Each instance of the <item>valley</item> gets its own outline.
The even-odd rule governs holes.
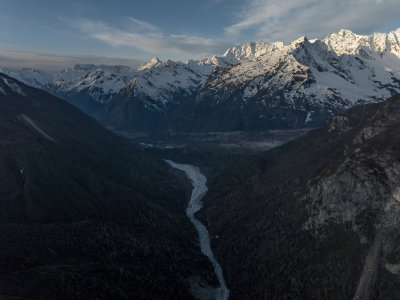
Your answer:
[[[204,198],[204,207],[199,213],[198,218],[210,231],[211,244],[224,272],[227,284],[230,288],[230,299],[292,298],[297,299],[395,299],[400,292],[396,287],[399,279],[396,267],[398,263],[398,221],[396,196],[397,176],[397,125],[400,100],[398,96],[379,104],[361,106],[338,117],[331,123],[267,151],[230,151],[206,147],[148,148],[144,150],[160,156],[200,166],[203,173],[207,174],[209,191]],[[241,265],[236,265],[239,258]]]
[[[154,148],[157,149],[168,149],[183,148],[201,149],[208,151],[212,150],[248,154],[264,151],[271,149],[307,133],[311,129],[288,130],[249,131],[225,132],[185,132],[151,133],[139,132],[115,131],[115,133],[127,139],[139,148],[146,149]]]
[[[162,193],[171,193],[171,187],[177,188],[168,202],[155,202],[149,206],[156,210],[147,216],[149,200],[122,204],[124,213],[97,206],[98,217],[92,214],[97,210],[81,208],[76,210],[67,206],[53,206],[51,200],[46,209],[27,211],[24,205],[4,210],[2,236],[4,248],[4,272],[0,274],[0,287],[5,295],[25,296],[29,293],[59,297],[57,293],[42,288],[42,281],[48,276],[68,276],[75,281],[79,273],[92,274],[90,279],[82,278],[83,285],[78,287],[70,281],[50,285],[65,292],[72,285],[78,298],[97,293],[93,290],[84,291],[84,286],[90,282],[96,286],[102,282],[93,272],[95,267],[105,276],[110,263],[128,272],[129,281],[136,277],[140,269],[132,268],[142,245],[152,245],[151,255],[144,250],[141,260],[166,259],[155,249],[166,249],[175,253],[169,266],[176,265],[178,269],[171,269],[172,282],[164,276],[160,278],[159,293],[164,296],[168,287],[187,298],[209,299],[221,293],[216,299],[255,299],[281,297],[301,299],[315,299],[337,297],[344,299],[384,298],[400,294],[396,286],[398,220],[396,196],[397,168],[397,130],[399,97],[394,97],[384,102],[360,106],[347,112],[321,128],[286,131],[282,130],[239,132],[170,133],[120,132],[122,140],[91,121],[85,126],[99,126],[90,134],[98,130],[103,136],[96,141],[102,143],[109,139],[121,147],[116,153],[132,152],[148,167],[135,166],[139,181],[152,164],[158,169],[164,158],[174,168],[184,171],[194,186],[192,192],[182,176],[157,172],[159,183],[169,177],[169,181],[162,189]],[[59,106],[76,114],[80,112],[60,100],[53,108],[55,115],[49,120],[36,111],[37,100],[30,104],[27,95],[36,99],[53,96],[6,78],[2,87],[3,101],[10,95],[22,103],[3,112],[3,121],[9,133],[4,154],[9,167],[17,160],[17,176],[23,176],[22,189],[33,172],[41,172],[39,168],[31,169],[29,160],[12,151],[12,145],[29,137],[26,151],[30,152],[30,143],[37,144],[52,156],[71,155],[58,153],[61,144],[72,150],[77,146],[69,140],[88,135],[74,127],[60,125]],[[104,265],[94,265],[79,251],[62,259],[64,267],[49,268],[53,263],[44,257],[50,251],[60,252],[57,244],[47,242],[56,232],[64,242],[71,229],[74,233],[71,238],[76,245],[88,246],[82,237],[91,235],[89,251],[97,253],[95,261],[104,260]],[[28,271],[22,271],[23,265],[6,263],[10,260],[21,260],[22,253],[10,253],[15,246],[25,250],[27,233],[34,238],[28,242],[35,259]],[[128,239],[124,249],[134,249],[134,256],[125,253],[123,260],[114,260],[108,253],[118,246],[125,235]],[[200,247],[195,240],[196,232],[183,220],[185,203],[191,198],[186,214],[198,230]],[[120,296],[122,291],[107,288],[97,290],[102,295]],[[33,273],[41,280],[23,288],[20,282],[30,279]],[[104,234],[112,239],[106,241],[106,253],[100,253]],[[157,293],[151,283],[141,296]],[[167,239],[158,241],[146,240],[150,236],[155,238],[161,234]],[[18,211],[25,210],[26,219],[16,219]],[[39,250],[37,242],[48,243],[45,250]],[[76,164],[87,169],[84,173],[91,172],[82,160]],[[134,212],[134,223],[124,218]],[[150,185],[155,175],[149,174],[146,185]],[[178,236],[172,225],[184,229]],[[52,193],[52,181],[44,195]],[[57,223],[62,216],[66,218],[62,226]],[[52,262],[60,261],[59,256],[52,256]],[[98,180],[94,179],[93,183],[82,183],[88,188]],[[82,203],[91,204],[90,195]],[[155,190],[149,199],[157,200]],[[183,264],[189,269],[177,272]],[[23,195],[10,191],[17,199]],[[204,208],[198,211],[203,205],[193,201],[204,201]],[[42,186],[29,184],[33,190]],[[125,164],[130,154],[118,165]],[[88,142],[91,150],[97,147]],[[133,237],[137,244],[129,244]],[[69,133],[63,133],[64,128],[69,128]],[[77,119],[86,119],[82,113]],[[15,113],[21,117],[13,120]],[[100,155],[95,161],[103,161]],[[127,291],[132,288],[120,286]],[[212,263],[206,262],[207,255]]]

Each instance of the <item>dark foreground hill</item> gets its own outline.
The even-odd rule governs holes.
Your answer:
[[[105,129],[93,119],[85,115],[73,106],[43,91],[29,87],[5,75],[0,73],[0,299],[10,297],[36,299],[183,299],[190,298],[188,277],[200,276],[212,283],[214,279],[210,264],[199,252],[197,245],[193,242],[196,233],[184,214],[187,191],[180,175],[171,170],[166,164],[132,148],[129,144]]]
[[[206,204],[201,216],[212,234],[212,246],[221,265],[233,299],[354,299],[400,299],[400,128],[400,96],[396,96],[384,102],[357,107],[336,118],[329,124],[308,134],[227,171],[213,182],[205,199]]]

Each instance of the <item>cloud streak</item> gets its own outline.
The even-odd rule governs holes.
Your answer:
[[[74,23],[80,31],[90,37],[108,44],[114,47],[128,46],[136,48],[153,55],[170,55],[204,57],[215,54],[222,53],[232,44],[223,41],[192,35],[172,34],[168,35],[164,33],[158,28],[152,24],[135,18],[129,18],[136,26],[128,30],[125,30],[111,26],[103,22],[95,21],[87,19],[81,19]]]
[[[139,28],[137,28],[138,30],[151,31],[157,31],[159,30],[158,27],[148,22],[144,21],[131,17],[130,17],[127,19],[131,21]]]
[[[398,0],[290,0],[283,1],[279,0],[247,0],[242,10],[238,13],[236,23],[225,28],[225,33],[234,38],[239,38],[246,35],[252,38],[270,41],[282,40],[287,42],[301,36],[305,35],[312,37],[322,38],[331,33],[336,32],[341,28],[345,27],[358,33],[366,33],[383,28],[396,22],[400,11]]]

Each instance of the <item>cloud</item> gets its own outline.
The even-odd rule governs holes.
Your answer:
[[[283,1],[278,0],[247,0],[243,8],[237,15],[237,22],[225,28],[226,35],[236,38],[241,38],[245,36],[255,39],[261,39],[270,41],[277,40],[290,41],[306,34],[307,36],[321,38],[342,28],[350,29],[358,33],[367,33],[384,28],[396,22],[400,11],[398,0],[290,0]]]
[[[129,17],[128,20],[132,21],[138,28],[138,30],[143,30],[156,31],[160,30],[156,26],[152,24],[132,17]]]
[[[155,55],[171,55],[204,57],[215,54],[223,53],[232,44],[223,41],[192,35],[172,34],[168,35],[164,33],[156,26],[147,22],[133,18],[129,18],[136,26],[127,30],[120,29],[102,22],[85,19],[80,19],[74,23],[80,31],[93,38],[115,47],[127,46],[136,48],[148,53]]]
[[[60,55],[28,52],[24,51],[0,50],[0,67],[14,69],[26,67],[36,68],[42,70],[53,72],[59,71],[64,68],[72,66],[76,64],[83,63],[103,64],[112,65],[119,64],[134,67],[138,67],[142,61],[135,59],[113,57],[82,55],[65,55],[67,56]]]

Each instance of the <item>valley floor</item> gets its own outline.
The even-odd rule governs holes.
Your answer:
[[[167,149],[191,147],[198,149],[207,150],[224,151],[240,153],[254,153],[268,150],[283,144],[306,133],[312,129],[308,128],[307,129],[289,130],[246,131],[220,132],[170,132],[166,133],[150,134],[143,132],[125,132],[117,131],[116,133],[128,139],[142,148],[152,148]]]

